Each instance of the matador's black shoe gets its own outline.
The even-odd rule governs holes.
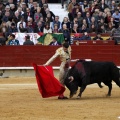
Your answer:
[[[58,99],[68,99],[68,97],[64,96],[60,97],[59,95]]]

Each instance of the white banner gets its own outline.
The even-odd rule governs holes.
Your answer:
[[[37,33],[14,33],[16,37],[15,39],[19,40],[20,45],[24,45],[23,44],[25,40],[25,36],[29,35],[30,36],[30,40],[34,42],[34,44],[37,44],[38,43],[37,39],[41,36]]]

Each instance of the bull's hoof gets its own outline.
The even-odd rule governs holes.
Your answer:
[[[111,95],[112,94],[107,94],[106,97],[110,97]]]
[[[77,95],[77,99],[80,99],[82,97],[78,96]]]
[[[70,98],[74,97],[73,96],[73,95],[74,94],[70,95]]]
[[[100,88],[101,88],[105,87],[101,85]]]
[[[76,94],[76,90],[75,92],[71,92],[70,94],[70,98],[71,98]]]

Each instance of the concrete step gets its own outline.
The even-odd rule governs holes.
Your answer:
[[[64,17],[68,17],[68,12],[66,10],[65,7],[64,7],[64,9],[62,9],[61,4],[59,3],[58,4],[50,4],[49,2],[48,6],[49,6],[50,11],[52,11],[54,14],[59,16],[60,22],[62,22]],[[64,6],[65,6],[65,5]]]

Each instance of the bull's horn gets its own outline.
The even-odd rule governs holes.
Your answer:
[[[69,83],[73,81],[75,79],[73,78],[75,77],[71,76],[67,79],[70,79],[70,82]]]

